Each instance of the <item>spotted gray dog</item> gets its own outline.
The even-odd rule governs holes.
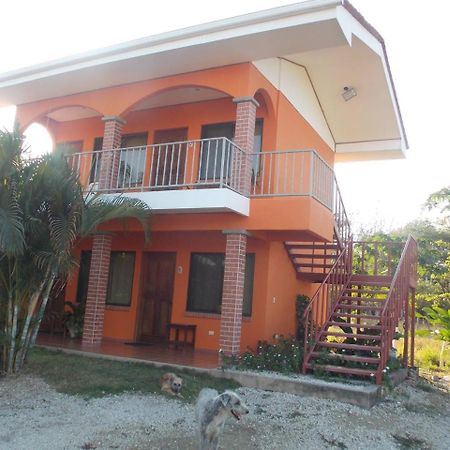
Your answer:
[[[220,395],[216,390],[206,388],[201,390],[197,401],[196,410],[197,420],[199,425],[200,437],[200,450],[217,450],[219,437],[224,428],[225,422],[228,417],[232,417],[239,421],[242,414],[248,414],[249,410],[236,393],[231,391],[226,391]]]

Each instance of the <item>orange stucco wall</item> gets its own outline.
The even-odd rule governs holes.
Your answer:
[[[113,242],[113,251],[135,251],[136,255],[131,305],[127,307],[107,306],[105,314],[104,337],[122,340],[134,340],[136,335],[140,297],[139,286],[141,275],[142,256],[144,252],[176,252],[176,270],[174,282],[172,313],[172,321],[178,323],[197,324],[197,348],[218,350],[220,329],[220,316],[216,315],[187,312],[186,307],[188,289],[190,256],[192,252],[210,252],[225,253],[225,236],[220,232],[201,233],[197,232],[153,232],[151,243],[145,245],[141,233],[115,234]],[[252,316],[244,319],[242,334],[241,348],[245,349],[249,346],[254,346],[258,339],[269,338],[265,335],[266,321],[266,302],[270,243],[256,239],[250,238],[247,247],[248,253],[255,253],[255,267],[252,308]],[[74,271],[68,282],[66,293],[66,299],[71,300],[76,298],[78,271]],[[77,255],[83,250],[90,249],[91,242],[87,240],[79,245],[77,249]],[[294,270],[290,266],[291,276]]]
[[[243,320],[241,350],[255,346],[259,339],[270,340],[274,334],[291,334],[295,332],[295,296],[301,293],[311,296],[314,286],[297,280],[291,263],[282,242],[288,240],[332,239],[333,227],[332,213],[310,197],[275,197],[251,199],[249,218],[230,213],[155,215],[152,219],[153,238],[151,244],[145,245],[138,223],[129,222],[129,231],[125,236],[116,223],[104,228],[116,231],[113,241],[113,251],[126,250],[136,252],[131,307],[107,307],[105,315],[104,337],[125,340],[135,340],[139,317],[139,290],[143,251],[165,251],[176,252],[176,268],[173,298],[172,321],[197,325],[197,347],[218,350],[221,317],[187,313],[186,308],[190,256],[191,252],[224,252],[225,246],[224,229],[246,229],[254,235],[248,242],[248,252],[256,253],[252,316]],[[149,145],[153,143],[155,130],[188,127],[188,139],[201,138],[201,125],[235,121],[236,111],[232,97],[255,96],[261,105],[257,111],[257,117],[264,119],[262,151],[314,148],[329,165],[334,164],[334,153],[286,98],[252,64],[246,63],[201,71],[89,92],[18,106],[17,119],[24,128],[36,120],[48,127],[56,142],[83,140],[83,151],[92,150],[95,138],[103,135],[104,127],[101,116],[116,115],[125,118],[124,133],[147,132]],[[136,111],[131,111],[135,105],[157,93],[182,86],[198,86],[218,90],[227,97],[221,99]],[[83,106],[97,111],[100,116],[79,120],[57,122],[46,117],[47,113],[69,106]],[[76,270],[69,279],[66,294],[67,300],[75,299],[78,274]],[[77,247],[77,252],[90,248],[91,242],[87,239]]]

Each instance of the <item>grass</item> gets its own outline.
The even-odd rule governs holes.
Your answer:
[[[152,393],[167,395],[160,392],[159,380],[163,373],[175,370],[168,368],[156,368],[148,364],[116,361],[105,359],[66,354],[60,351],[49,351],[44,349],[36,348],[30,352],[24,371],[25,373],[42,378],[53,388],[59,392],[71,395],[79,395],[85,398],[98,398],[113,394],[119,394],[127,392]],[[186,370],[176,371],[183,379],[184,385],[182,392],[185,401],[191,402],[195,400],[200,390],[206,386],[221,391],[228,389],[233,389],[239,386],[236,382],[217,378],[205,374],[201,374]]]
[[[433,371],[440,371],[442,374],[442,370],[438,368],[439,362],[439,355],[441,347],[441,341],[432,338],[427,336],[416,336],[415,341],[415,365],[423,369],[427,369]],[[443,373],[450,373],[450,346],[444,351],[444,364]],[[403,339],[400,339],[397,347],[399,351],[399,357],[403,353]]]

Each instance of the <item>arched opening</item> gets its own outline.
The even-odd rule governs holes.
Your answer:
[[[260,106],[261,109],[265,111],[266,115],[269,117],[273,117],[274,112],[274,108],[272,100],[269,93],[264,89],[259,89],[255,92],[254,97],[258,102]]]
[[[133,147],[121,152],[121,162],[134,177],[130,175],[126,185],[143,184],[155,188],[191,186],[200,183],[217,185],[224,176],[224,159],[231,156],[234,127],[226,126],[235,122],[236,107],[232,100],[232,96],[220,90],[202,85],[177,85],[157,91],[142,98],[121,115],[126,121],[123,131],[126,144],[128,135],[134,138],[134,143],[122,147]]]
[[[74,153],[92,149],[95,138],[103,136],[103,131],[104,125],[101,119],[103,115],[99,112],[89,107],[81,105],[67,105],[42,112],[28,120],[19,124],[24,128],[24,133],[27,138],[27,142],[31,147],[31,151],[35,154],[41,154],[52,151],[59,147],[64,146],[69,152]],[[19,109],[19,121],[21,111]]]
[[[222,91],[207,86],[186,85],[182,86],[176,86],[164,89],[153,93],[147,96],[142,98],[131,106],[121,116],[128,118],[129,115],[134,112],[174,106],[188,105],[198,103],[227,98],[231,99],[232,97],[228,94]]]

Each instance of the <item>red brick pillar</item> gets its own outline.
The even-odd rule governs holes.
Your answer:
[[[82,340],[84,344],[100,344],[103,334],[104,314],[107,290],[112,240],[111,235],[96,235],[93,239],[91,263],[89,277],[87,299],[85,309],[85,314]],[[122,128],[124,121],[118,117],[103,117],[105,125],[102,150],[109,150],[120,147]],[[99,182],[99,189],[110,189],[113,177],[117,177],[120,154],[115,155],[113,152],[107,152],[102,155]]]
[[[110,150],[121,148],[122,128],[125,122],[122,118],[115,116],[106,116],[102,119],[105,123],[102,149],[103,151],[101,161],[99,179],[99,189],[109,191],[117,187],[117,181],[120,159],[120,151],[112,151]]]
[[[226,234],[226,246],[224,276],[221,313],[220,344],[220,348],[226,356],[239,354],[240,350],[242,315],[244,288],[247,234],[246,230],[230,230],[223,233]]]
[[[238,190],[244,195],[249,196],[251,188],[252,162],[251,152],[253,152],[256,115],[256,110],[259,105],[257,101],[252,97],[239,97],[232,100],[237,104],[236,117],[236,123],[234,140],[235,144],[243,150],[244,154],[236,155],[235,161],[236,167],[233,173],[237,175],[238,181]]]

